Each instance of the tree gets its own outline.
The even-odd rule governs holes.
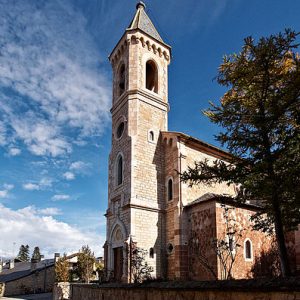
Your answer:
[[[40,250],[38,246],[37,245],[34,249],[32,256],[32,260],[41,261],[41,257]]]
[[[59,258],[57,262],[55,264],[55,274],[56,282],[68,282],[70,278],[69,266],[69,262],[65,253],[64,256]]]
[[[131,266],[132,278],[134,283],[140,283],[144,281],[144,280],[151,279],[151,272],[153,272],[153,267],[149,266],[147,260],[146,262],[146,258],[148,251],[138,247],[133,243],[131,257]]]
[[[91,250],[87,244],[86,246],[82,246],[82,247],[78,256],[77,269],[77,273],[80,280],[84,282],[89,283],[90,280],[93,274],[94,269],[93,271],[95,261],[95,257],[93,252]]]
[[[25,262],[30,260],[29,251],[29,247],[28,245],[24,246],[26,245],[21,245],[19,249],[19,252],[17,258],[20,259],[20,260]]]
[[[267,232],[274,229],[278,246],[282,276],[290,276],[290,270],[285,242],[285,232],[295,229],[300,222],[300,65],[300,57],[296,50],[299,46],[296,42],[298,33],[288,29],[283,33],[261,38],[256,44],[250,36],[244,40],[244,45],[240,53],[224,57],[223,62],[220,66],[217,81],[228,89],[221,99],[221,103],[217,105],[211,103],[211,107],[204,112],[212,122],[222,127],[223,131],[216,136],[217,140],[234,155],[226,162],[218,160],[211,162],[206,161],[198,162],[182,174],[182,180],[194,184],[201,182],[208,184],[223,182],[230,184],[238,184],[242,187],[237,197],[238,201],[252,200],[260,203],[262,209],[253,219],[255,223],[255,228]]]

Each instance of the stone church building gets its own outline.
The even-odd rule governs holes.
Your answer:
[[[233,278],[244,278],[251,277],[251,269],[258,257],[270,248],[271,238],[260,232],[251,230],[250,217],[257,211],[258,207],[250,203],[239,206],[232,200],[236,193],[236,187],[220,184],[211,186],[199,185],[191,187],[181,181],[177,172],[183,172],[189,166],[193,166],[195,161],[220,159],[225,160],[230,158],[230,154],[216,147],[183,133],[168,131],[168,114],[170,107],[168,100],[168,66],[171,61],[171,47],[164,42],[145,11],[145,5],[140,1],[133,19],[109,57],[113,71],[112,132],[112,141],[109,159],[109,178],[107,220],[107,238],[104,246],[105,268],[112,273],[115,279],[129,282],[131,278],[131,268],[129,252],[129,241],[133,240],[136,246],[148,251],[146,260],[153,268],[152,276],[157,278],[201,280],[219,278],[224,278],[224,270],[210,244],[213,239],[226,237],[226,216],[224,212],[224,206],[231,208],[229,212],[239,233],[239,241],[231,241],[236,256],[232,271]],[[299,244],[299,233],[292,235],[290,246],[299,265],[299,255],[296,251],[295,244]],[[237,250],[234,246],[237,242],[241,245]]]

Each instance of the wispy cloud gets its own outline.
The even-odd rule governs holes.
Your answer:
[[[10,156],[17,156],[21,154],[21,150],[19,148],[13,147],[11,148],[10,148],[8,152]]]
[[[8,189],[8,191],[13,189],[15,187],[13,186],[15,185],[11,184],[4,183],[3,186],[7,191]]]
[[[39,190],[40,188],[41,187],[37,184],[31,183],[27,183],[22,185],[23,189],[31,191],[35,190]]]
[[[104,237],[99,236],[99,234],[93,231],[81,229],[58,220],[54,216],[55,214],[60,212],[54,208],[38,209],[32,206],[25,207],[21,209],[15,210],[4,206],[0,204],[0,228],[4,228],[1,232],[0,247],[0,256],[8,257],[13,255],[13,245],[15,242],[17,247],[22,244],[29,244],[32,250],[34,246],[39,246],[42,253],[47,257],[53,257],[54,252],[71,253],[79,250],[83,244],[87,244],[95,251],[96,255],[102,254],[102,245],[104,241]]]
[[[1,120],[0,123],[0,146],[4,146],[6,143],[6,129],[4,124]]]
[[[83,171],[89,168],[90,165],[89,164],[82,161],[74,161],[76,162],[72,162],[70,166],[70,170],[81,171]]]
[[[75,161],[71,163],[69,167],[69,171],[65,172],[63,175],[63,177],[67,180],[73,180],[76,178],[76,174],[87,174],[90,168],[90,164],[82,161]]]
[[[36,182],[28,182],[23,184],[22,186],[24,190],[34,191],[35,190],[43,190],[52,187],[52,179],[44,177],[40,181]]]
[[[71,1],[18,1],[18,6],[14,1],[4,0],[0,2],[0,38],[2,42],[0,60],[0,113],[5,121],[0,126],[0,145],[7,144],[6,131],[10,130],[15,139],[23,142],[31,153],[38,155],[58,156],[72,151],[72,141],[76,135],[82,140],[102,133],[108,121],[108,112],[110,100],[110,85],[100,69],[98,50],[86,28],[86,20],[78,11],[73,8]]]
[[[37,210],[37,213],[42,215],[53,216],[60,215],[62,214],[61,210],[55,207],[50,207],[46,208]]]
[[[54,201],[63,201],[68,200],[70,199],[70,195],[64,194],[57,194],[53,196],[52,199]]]
[[[69,172],[65,172],[63,175],[63,176],[65,179],[70,181],[75,179],[75,174],[71,172],[67,171]]]
[[[9,196],[9,192],[15,187],[13,186],[15,185],[11,184],[4,183],[1,190],[0,191],[0,198],[8,198]]]

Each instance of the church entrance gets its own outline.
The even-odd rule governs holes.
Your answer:
[[[122,281],[121,280],[123,273],[123,247],[118,247],[113,249],[114,257],[114,276],[115,280],[120,281]]]

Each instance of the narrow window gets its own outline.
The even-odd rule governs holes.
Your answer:
[[[248,239],[245,243],[245,258],[250,260],[251,258],[252,260],[252,252],[251,241],[249,240]]]
[[[121,138],[122,135],[124,131],[125,126],[124,122],[121,122],[118,127],[116,133],[118,139]]]
[[[120,96],[124,93],[125,89],[125,65],[123,64],[120,69],[119,74],[119,79],[118,77],[119,85],[119,96]]]
[[[158,93],[158,74],[156,66],[154,62],[152,61],[148,61],[146,64],[146,89],[147,89],[156,93]]]
[[[154,141],[154,133],[155,132],[151,131],[149,133],[149,139],[150,141]]]
[[[232,253],[234,250],[234,242],[232,237],[229,237],[229,249]]]
[[[154,258],[154,249],[152,246],[149,250],[149,256],[150,258]]]
[[[173,199],[173,181],[174,180],[170,179],[168,181],[168,199],[169,201]]]
[[[117,185],[118,185],[122,184],[123,180],[123,159],[121,155],[120,155],[117,162]]]

